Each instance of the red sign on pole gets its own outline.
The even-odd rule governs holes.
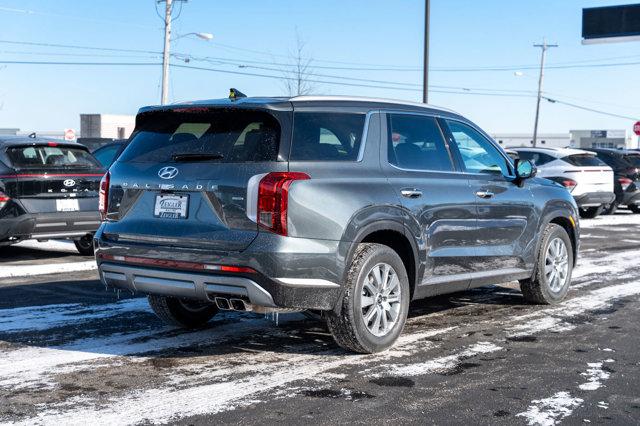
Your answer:
[[[633,130],[636,135],[640,136],[640,121],[639,121],[635,123],[633,127]]]
[[[76,139],[76,135],[74,130],[72,129],[65,129],[64,134],[64,139],[68,141],[72,141]]]

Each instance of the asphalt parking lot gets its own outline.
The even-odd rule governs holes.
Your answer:
[[[73,245],[61,242],[27,243],[0,250],[0,423],[37,424],[118,424],[163,423],[193,424],[338,423],[395,423],[524,424],[587,423],[636,424],[640,422],[640,268],[640,217],[623,210],[616,215],[583,221],[581,256],[568,299],[557,306],[534,306],[525,304],[515,284],[493,286],[413,303],[403,336],[391,351],[375,355],[351,355],[336,347],[324,324],[297,314],[280,315],[278,323],[257,314],[220,314],[203,331],[183,331],[164,326],[151,312],[144,298],[104,291],[91,259],[77,255]]]

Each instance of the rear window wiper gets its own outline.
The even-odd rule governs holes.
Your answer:
[[[180,154],[172,154],[172,160],[177,162],[198,161],[204,161],[224,159],[223,155],[218,153],[214,154],[192,153],[184,153]]]

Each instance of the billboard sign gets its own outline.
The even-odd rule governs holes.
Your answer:
[[[589,8],[584,8],[582,12],[582,44],[588,44],[640,40],[640,4]]]

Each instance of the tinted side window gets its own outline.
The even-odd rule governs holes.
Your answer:
[[[97,150],[93,153],[94,157],[98,160],[103,167],[107,167],[111,165],[112,161],[120,147],[115,145],[111,146],[108,146]]]
[[[632,154],[630,155],[626,155],[624,156],[624,160],[626,161],[632,166],[637,168],[640,167],[640,155],[636,155]]]
[[[452,164],[441,132],[434,117],[420,115],[398,114],[388,114],[387,118],[388,128],[388,159],[389,163],[404,169],[439,171],[453,171]]]
[[[343,113],[331,113],[297,112],[294,116],[294,123],[293,138],[290,156],[290,160],[295,161],[356,161],[362,141],[365,119],[365,114]]]
[[[460,122],[447,120],[447,123],[462,158],[466,171],[473,173],[485,173],[509,175],[510,173],[507,161],[493,144],[473,128]]]
[[[545,153],[526,151],[518,151],[519,157],[520,159],[533,161],[536,165],[540,166],[548,163],[557,159]]]
[[[574,166],[580,167],[601,166],[607,165],[594,155],[588,154],[575,154],[577,155],[572,155],[562,158],[562,160]]]
[[[603,153],[596,153],[597,157],[602,161],[613,169],[618,169],[622,168],[621,161],[620,161],[614,157],[614,156]]]

